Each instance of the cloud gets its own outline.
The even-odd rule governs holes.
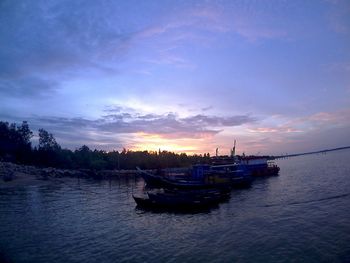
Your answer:
[[[227,116],[229,117],[202,115],[198,115],[186,117],[179,117],[176,113],[156,114],[142,114],[132,110],[127,113],[123,107],[113,107],[116,112],[105,115],[97,119],[57,117],[53,116],[33,116],[27,119],[30,125],[36,129],[43,128],[47,130],[55,135],[59,143],[63,142],[63,146],[72,148],[77,147],[82,144],[105,146],[128,144],[141,134],[144,137],[155,136],[165,139],[198,139],[211,138],[219,133],[226,127],[235,127],[254,122],[257,120],[249,115]]]
[[[58,86],[58,82],[51,80],[46,80],[42,78],[36,77],[21,77],[11,81],[8,79],[0,79],[0,94],[4,97],[19,97],[17,98],[29,97],[39,99],[43,97],[47,96],[53,92],[55,92]]]
[[[147,59],[145,61],[153,64],[164,65],[171,65],[180,68],[191,69],[195,69],[196,67],[196,65],[188,60],[178,55],[173,54],[170,52],[162,52],[162,51],[158,53],[158,57],[157,58]]]
[[[124,117],[126,113],[122,113],[116,116],[115,116],[113,121],[111,121],[104,119],[98,127],[101,131],[104,131],[114,133],[134,133],[141,132],[151,134],[159,134],[165,137],[167,136],[176,137],[185,137],[190,138],[197,137],[204,134],[211,134],[213,135],[219,132],[219,130],[207,128],[207,123],[203,123],[203,125],[194,119],[190,118],[178,118],[176,114],[172,113],[161,115],[156,114],[138,115],[132,115],[132,118],[126,119]]]
[[[145,38],[154,37],[158,35],[171,34],[182,34],[183,30],[189,31],[193,31],[193,29],[200,29],[205,31],[216,32],[225,32],[229,31],[229,27],[227,23],[223,19],[223,13],[218,9],[212,7],[206,6],[200,6],[202,7],[185,9],[170,15],[167,13],[163,21],[161,21],[157,24],[150,26],[139,32],[138,37]],[[196,36],[195,32],[192,36]]]
[[[208,111],[214,108],[213,107],[213,106],[209,106],[201,108],[201,111],[206,112],[204,111]]]
[[[229,26],[223,18],[220,10],[205,6],[201,6],[196,8],[185,8],[171,14],[167,13],[161,14],[154,24],[146,27],[138,32],[134,37],[134,43],[152,41],[152,45],[150,48],[150,56],[142,60],[144,62],[157,65],[167,65],[185,69],[193,70],[198,66],[188,58],[188,54],[181,53],[182,48],[189,45],[205,47],[208,42],[213,42],[213,35],[217,34],[221,34],[229,31]]]
[[[246,128],[247,132],[240,137],[241,143],[251,151],[262,151],[270,153],[280,154],[283,152],[302,152],[316,150],[320,150],[324,148],[328,148],[346,146],[350,143],[349,136],[345,135],[350,133],[350,109],[347,108],[331,112],[318,112],[307,116],[290,119],[286,119],[282,116],[275,116],[267,120],[264,120],[263,123],[248,124]],[[270,121],[270,125],[265,123]]]
[[[257,9],[245,4],[241,5],[236,3],[223,5],[211,3],[203,3],[195,6],[178,9],[172,13],[159,14],[152,24],[137,32],[133,37],[133,43],[152,43],[146,48],[149,48],[149,57],[143,58],[142,62],[158,65],[165,65],[190,70],[197,69],[199,65],[197,61],[193,60],[191,55],[184,51],[184,47],[192,46],[206,49],[223,44],[217,40],[224,38],[239,36],[250,42],[256,42],[257,40],[276,39],[286,39],[287,35],[287,31],[274,20],[270,18],[275,16],[275,9],[265,4],[263,12],[259,12]]]
[[[104,74],[114,74],[118,71],[116,64],[122,59],[128,48],[133,34],[123,28],[114,24],[116,18],[111,10],[112,6],[97,5],[93,2],[85,3],[66,1],[37,1],[33,4],[20,1],[5,1],[1,3],[0,20],[0,34],[1,38],[0,59],[0,75],[1,87],[8,96],[15,95],[22,90],[22,96],[31,96],[38,93],[42,93],[45,88],[50,92],[59,87],[58,83],[90,70]],[[10,85],[15,92],[8,92]]]
[[[348,134],[350,133],[350,124],[345,124],[341,127],[308,130],[301,132],[289,132],[257,133],[249,133],[249,136],[239,136],[239,152],[245,151],[249,154],[255,154],[259,152],[262,154],[268,154],[279,155],[289,153],[296,153],[320,150],[330,148],[346,146],[350,145],[350,142]]]
[[[251,42],[255,42],[261,39],[285,39],[288,34],[281,24],[276,23],[276,19],[279,17],[279,13],[289,8],[285,5],[277,4],[275,8],[263,3],[259,4],[254,8],[241,7],[233,10],[231,16],[231,30],[245,39]]]
[[[150,38],[164,36],[171,40],[173,45],[179,42],[195,40],[197,44],[203,44],[211,40],[212,37],[204,36],[203,32],[208,32],[215,34],[236,33],[249,40],[254,41],[258,39],[284,38],[288,33],[279,27],[270,17],[274,15],[270,9],[265,7],[264,12],[258,12],[257,10],[236,5],[225,7],[217,5],[204,4],[195,8],[186,9],[173,15],[166,14],[166,18],[154,25],[146,28],[138,33],[136,37],[143,38]]]
[[[350,121],[350,109],[346,108],[347,109],[342,109],[337,111],[329,112],[318,112],[314,114],[307,116],[304,117],[296,118],[288,122],[287,125],[290,125],[296,127],[306,127],[311,130],[319,129],[323,128],[324,129],[328,129],[336,127],[340,127],[344,126],[349,125]]]
[[[285,127],[281,126],[283,127],[261,127],[248,129],[249,132],[258,133],[286,133],[297,132],[301,132],[303,131],[290,127]]]
[[[265,133],[282,134],[294,134],[299,137],[298,133],[303,133],[312,132],[316,130],[323,129],[332,129],[347,126],[350,124],[350,109],[343,109],[338,111],[330,112],[318,112],[307,116],[290,119],[286,119],[282,116],[276,116],[272,117],[273,122],[280,124],[276,125],[267,125],[259,123],[255,124],[251,122],[247,130],[251,133]]]
[[[238,22],[235,26],[235,31],[242,36],[250,41],[254,42],[255,41],[259,39],[267,39],[282,38],[287,36],[287,34],[285,31],[276,29],[266,28],[259,28],[255,26],[248,23],[240,22]]]
[[[28,3],[20,1],[2,1],[0,15],[0,78],[2,93],[8,97],[15,96],[22,92],[23,97],[27,96],[32,97],[39,94],[49,94],[64,87],[65,81],[85,76],[98,75],[114,76],[120,73],[123,62],[129,58],[130,53],[140,48],[149,51],[141,53],[147,58],[137,57],[143,62],[161,65],[167,65],[192,70],[196,68],[196,63],[189,58],[188,53],[179,51],[183,45],[193,44],[203,46],[216,40],[218,34],[223,34],[235,32],[249,39],[277,37],[282,33],[267,26],[259,27],[252,15],[244,20],[234,8],[226,10],[225,6],[213,4],[187,5],[179,5],[174,12],[170,12],[166,5],[157,6],[160,12],[155,16],[155,11],[146,13],[139,21],[135,21],[132,11],[137,11],[138,6],[126,5],[111,1],[106,1],[102,4],[92,1],[68,1],[40,0],[33,3]],[[146,75],[151,72],[145,69]]]
[[[226,117],[220,117],[203,115],[199,114],[199,115],[194,116],[182,119],[182,120],[190,125],[206,126],[215,127],[228,127],[239,126],[248,123],[252,123],[257,121],[257,119],[252,117],[248,115],[241,115]]]

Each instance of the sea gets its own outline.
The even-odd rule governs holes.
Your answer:
[[[308,155],[276,160],[281,169],[279,175],[254,179],[251,188],[233,190],[230,199],[209,211],[180,213],[176,212],[146,211],[137,208],[131,194],[141,192],[144,183],[141,178],[131,177],[103,181],[63,178],[44,184],[0,188],[0,250],[3,260],[10,262],[146,262],[331,262],[350,262],[350,149],[319,154]]]

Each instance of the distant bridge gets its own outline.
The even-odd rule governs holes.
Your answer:
[[[269,160],[270,159],[280,159],[299,156],[305,155],[316,154],[328,153],[327,152],[342,150],[346,149],[350,149],[350,146],[345,146],[347,147],[342,147],[330,149],[325,149],[325,150],[309,152],[293,154],[289,154],[276,156],[270,156]]]

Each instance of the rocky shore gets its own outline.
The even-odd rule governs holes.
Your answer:
[[[15,164],[10,162],[0,162],[0,185],[8,184],[29,183],[35,180],[47,180],[55,178],[71,177],[72,178],[87,178],[102,179],[119,178],[122,176],[133,176],[137,174],[136,170],[106,170],[96,171],[88,169],[71,170],[67,169],[61,169],[49,167],[44,168],[32,166]]]

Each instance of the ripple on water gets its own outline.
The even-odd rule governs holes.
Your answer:
[[[325,155],[307,156],[278,161],[281,168],[280,176],[255,179],[251,188],[233,191],[229,201],[210,211],[190,214],[168,213],[156,213],[135,209],[132,193],[139,190],[140,182],[132,180],[95,181],[91,180],[70,180],[37,186],[18,188],[0,189],[0,250],[16,262],[208,262],[348,262],[350,253],[350,192],[350,182],[348,176],[350,172],[349,151],[340,151]]]

